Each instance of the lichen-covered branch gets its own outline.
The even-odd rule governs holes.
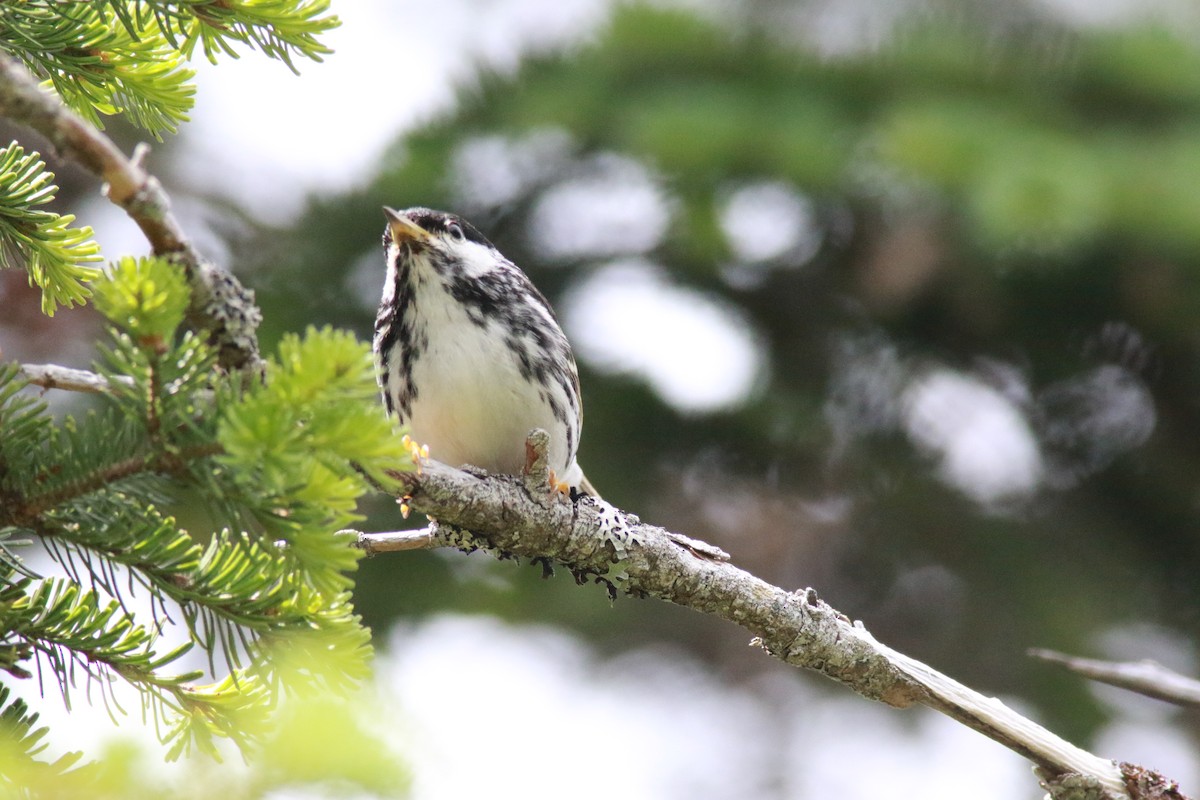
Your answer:
[[[1153,661],[1145,660],[1134,662],[1114,662],[1077,657],[1045,649],[1032,649],[1027,653],[1033,657],[1058,664],[1073,672],[1089,679],[1129,690],[1144,695],[1187,707],[1200,707],[1200,681],[1177,673]]]
[[[141,166],[146,150],[141,147],[128,159],[109,138],[38,85],[37,81],[18,60],[0,53],[0,116],[27,125],[44,136],[60,155],[79,164],[104,181],[106,197],[126,211],[147,238],[155,254],[172,259],[183,267],[193,295],[189,318],[194,327],[209,332],[211,341],[218,347],[221,365],[229,369],[258,368],[260,361],[255,331],[262,318],[251,291],[242,286],[232,275],[202,257],[187,238],[171,212],[169,200],[160,183]]]
[[[410,507],[437,519],[428,529],[410,534],[359,535],[358,545],[369,552],[444,546],[485,549],[526,558],[551,558],[576,574],[632,595],[658,598],[733,622],[749,631],[762,649],[788,663],[822,673],[866,697],[900,707],[921,704],[940,711],[1028,758],[1036,767],[1053,795],[1098,798],[1130,798],[1122,769],[1067,742],[1003,705],[876,641],[866,629],[823,602],[812,589],[788,592],[686,543],[690,541],[588,497],[573,503],[550,491],[530,488],[548,483],[529,477],[486,476],[426,461],[419,472],[399,476],[405,483]]]

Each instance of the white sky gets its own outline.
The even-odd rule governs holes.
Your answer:
[[[343,189],[372,174],[383,150],[401,131],[452,107],[455,86],[469,82],[477,63],[506,73],[516,67],[520,53],[571,43],[593,29],[608,8],[608,0],[499,0],[452,2],[358,0],[334,4],[343,25],[323,39],[335,52],[319,64],[298,60],[299,78],[280,63],[250,54],[236,61],[225,59],[215,67],[198,63],[200,86],[193,123],[184,129],[184,140],[194,153],[183,159],[189,180],[253,203],[257,211],[274,207],[281,217],[295,211],[305,192],[316,188]]]

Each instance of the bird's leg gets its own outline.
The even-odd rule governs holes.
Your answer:
[[[429,458],[429,447],[418,443],[405,433],[401,440],[402,444],[408,452],[418,475],[420,474],[423,460]],[[411,510],[408,501],[410,497],[406,495],[398,499],[401,514],[403,519],[407,519]]]

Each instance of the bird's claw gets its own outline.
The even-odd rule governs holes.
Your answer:
[[[568,482],[558,480],[555,472],[552,468],[549,472],[549,485],[552,492],[556,492],[568,498],[571,498],[571,488]]]
[[[423,461],[428,459],[430,451],[428,445],[420,444],[407,434],[404,434],[401,439],[401,444],[407,451],[418,475],[420,475]],[[411,497],[407,495],[398,499],[399,508],[403,519],[407,519],[411,511],[409,503]]]
[[[408,452],[411,459],[419,475],[421,469],[422,461],[428,459],[430,454],[428,445],[417,443],[409,434],[404,434],[401,439],[402,444]]]

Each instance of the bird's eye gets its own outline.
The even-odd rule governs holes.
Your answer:
[[[447,231],[451,237],[458,241],[464,240],[465,236],[463,229],[457,222],[450,222],[447,226]]]

